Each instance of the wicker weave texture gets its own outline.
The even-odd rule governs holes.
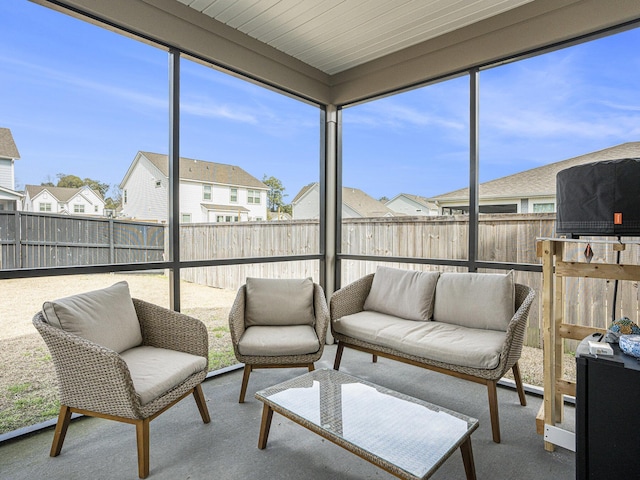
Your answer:
[[[231,337],[235,355],[238,361],[247,365],[294,365],[307,364],[315,362],[322,356],[326,340],[326,336],[330,318],[329,314],[329,310],[324,292],[321,286],[314,282],[314,305],[315,321],[314,328],[320,344],[319,350],[311,354],[299,355],[265,356],[253,356],[243,355],[239,352],[238,345],[241,337],[245,330],[245,303],[246,287],[244,284],[239,290],[229,315],[229,322]]]
[[[207,368],[193,375],[158,398],[144,405],[135,390],[128,367],[118,353],[88,340],[49,325],[40,311],[33,318],[33,323],[50,350],[59,384],[60,403],[71,407],[131,419],[141,419],[150,417],[203,381],[206,376]],[[206,357],[208,353],[208,340],[206,328],[199,320],[137,299],[133,299],[143,335],[143,344],[180,351]]]

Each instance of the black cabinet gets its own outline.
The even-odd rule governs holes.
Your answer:
[[[576,419],[576,478],[580,480],[585,479],[623,479],[640,478],[640,364],[638,360],[621,352],[617,344],[612,344],[615,353],[613,357],[594,356],[577,352]]]

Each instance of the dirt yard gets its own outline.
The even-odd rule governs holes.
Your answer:
[[[41,309],[43,302],[83,292],[102,288],[123,280],[128,281],[132,296],[169,308],[169,280],[165,275],[137,274],[104,274],[3,280],[0,309],[0,434],[43,421],[57,415],[57,384],[53,367],[47,347],[31,323],[32,316]],[[219,368],[236,362],[230,349],[230,337],[228,327],[228,313],[237,292],[181,282],[181,307],[182,312],[200,319],[207,325],[211,352],[210,368]],[[520,364],[521,373],[525,383],[542,386],[542,353],[540,349],[524,347]],[[565,355],[565,377],[575,379],[575,362],[572,355]]]

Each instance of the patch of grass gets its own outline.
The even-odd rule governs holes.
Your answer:
[[[212,328],[210,331],[212,335],[216,338],[220,339],[227,335],[230,331],[228,326],[219,326]]]
[[[209,351],[209,371],[211,371],[219,369],[236,364],[237,362],[233,349],[230,345],[229,347],[221,350],[219,349],[213,349]]]
[[[59,401],[35,395],[27,395],[14,400],[9,408],[4,409],[0,411],[0,434],[8,432],[39,423],[57,417],[60,406]]]
[[[29,383],[24,383],[22,384],[12,385],[8,387],[7,386],[7,390],[10,394],[15,395],[25,392],[31,389],[33,384]]]

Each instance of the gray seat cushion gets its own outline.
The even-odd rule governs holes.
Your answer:
[[[207,367],[207,358],[172,350],[147,346],[141,346],[133,348],[121,353],[121,356],[128,366],[136,392],[140,397],[142,406],[159,397],[185,380],[190,376],[201,371]]]
[[[251,356],[275,356],[312,354],[318,351],[321,346],[315,331],[311,326],[305,325],[292,325],[290,326],[252,326],[247,328],[241,337],[238,344],[238,350],[242,355]]]
[[[477,329],[435,321],[423,322],[402,319],[377,312],[364,311],[351,315],[345,316],[334,322],[335,332],[370,343],[397,350],[404,353],[448,364],[481,369],[492,369],[498,366],[506,333],[497,330]]]
[[[43,314],[49,324],[68,332],[120,353],[141,344],[142,338],[140,326],[130,294],[127,282],[122,281],[103,289],[88,292],[44,303],[43,308]]]

